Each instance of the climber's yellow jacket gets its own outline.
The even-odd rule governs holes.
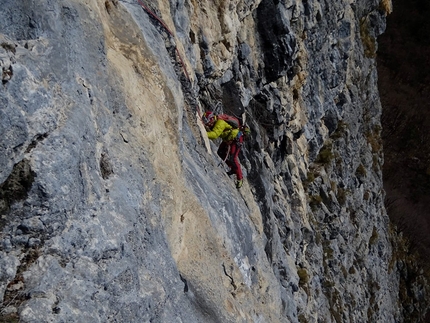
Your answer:
[[[239,132],[239,129],[235,129],[225,121],[223,120],[218,119],[215,123],[211,130],[207,132],[208,138],[214,140],[212,139],[217,139],[218,137],[222,138],[222,140],[227,142],[232,141],[236,138]]]

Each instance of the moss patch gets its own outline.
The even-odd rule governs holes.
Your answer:
[[[24,278],[23,273],[28,270],[33,263],[39,258],[40,254],[39,249],[28,249],[25,253],[20,265],[17,269],[17,272],[14,279],[9,283],[4,294],[3,303],[6,306],[12,306],[17,308],[27,299],[27,295],[23,292],[24,282]],[[12,313],[0,317],[0,323],[7,322],[21,322],[17,314],[18,313]]]
[[[379,235],[377,231],[376,227],[373,227],[372,235],[371,236],[369,240],[369,245],[373,245],[376,244],[376,243],[378,239]]]
[[[14,54],[16,53],[16,49],[15,45],[9,43],[3,42],[0,45],[3,48],[8,51],[13,53]]]
[[[360,34],[364,49],[364,55],[369,58],[375,58],[376,56],[376,39],[370,33],[369,19],[367,17],[363,17],[360,23]]]
[[[297,273],[299,277],[299,286],[302,287],[306,285],[309,281],[309,276],[305,268],[299,268],[297,272]]]
[[[332,143],[327,141],[321,149],[317,157],[316,161],[317,163],[326,164],[330,163],[333,160],[334,156],[333,152],[332,151]]]
[[[0,187],[0,215],[4,215],[8,213],[11,205],[15,202],[26,199],[34,181],[36,175],[31,169],[29,161],[25,159],[15,165],[11,173],[7,179]],[[6,221],[3,216],[0,220],[0,229],[3,229],[6,223]]]
[[[310,200],[309,204],[310,206],[313,211],[317,210],[319,206],[320,206],[323,201],[322,197],[319,195],[312,195],[311,197],[310,195]]]

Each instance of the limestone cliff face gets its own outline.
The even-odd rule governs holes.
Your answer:
[[[389,1],[369,0],[296,1],[219,0],[187,1],[105,0],[15,1],[3,0],[0,9],[0,63],[3,70],[0,94],[0,193],[1,227],[0,290],[3,318],[32,322],[402,322],[397,272],[389,239],[389,226],[383,202],[381,167],[383,157],[380,136],[380,106],[375,65],[376,37],[384,31],[386,14],[391,10]],[[245,176],[244,186],[237,190],[216,155],[216,143],[208,143],[198,114],[209,109],[245,116],[253,135],[247,140],[240,156]]]

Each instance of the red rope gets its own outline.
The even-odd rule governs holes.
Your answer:
[[[189,82],[190,80],[190,78],[185,65],[179,52],[178,48],[175,45],[175,49],[180,61],[182,66],[187,79],[188,79]]]
[[[137,0],[138,2],[146,12],[156,19],[170,35],[174,38],[174,36],[173,34],[164,22],[147,7],[141,0]],[[183,60],[176,45],[175,44],[175,49],[176,53],[179,58],[181,64],[183,68],[185,74],[189,82],[190,80],[190,78]]]
[[[225,163],[228,158],[230,154],[230,150],[231,146],[232,145],[228,144],[228,148],[227,151],[226,156],[223,161],[221,161],[218,165],[218,167],[222,165],[224,163]]]
[[[162,25],[168,32],[172,37],[173,35],[173,34],[164,22],[149,9],[141,0],[138,0],[138,2],[143,8],[146,11],[151,15],[158,21],[162,24]]]
[[[171,37],[175,38],[173,34],[164,22],[143,3],[142,0],[137,0],[138,2],[144,10],[159,22],[163,27],[171,36]],[[184,73],[188,81],[191,82],[190,77],[187,71],[186,66],[178,49],[176,45],[175,46],[175,50],[178,57],[183,68]],[[198,105],[196,108],[200,121],[202,121],[202,116]]]

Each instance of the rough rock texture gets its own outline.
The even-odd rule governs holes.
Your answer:
[[[393,261],[381,179],[382,149],[380,141],[380,106],[375,65],[376,37],[383,32],[390,2],[370,0],[294,1],[211,0],[195,1],[73,0],[3,1],[0,10],[0,63],[3,71],[0,95],[0,193],[1,227],[0,290],[3,318],[33,322],[403,322],[398,305],[398,271]],[[238,191],[215,155],[216,145],[207,141],[197,112],[207,109],[245,115],[253,134],[244,147],[241,161],[246,178],[244,186]]]

